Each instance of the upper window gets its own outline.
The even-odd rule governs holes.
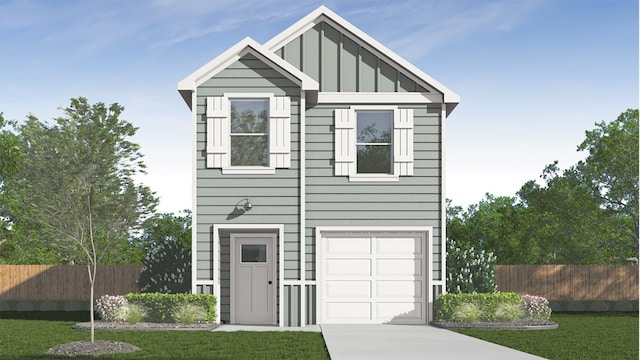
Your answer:
[[[268,119],[269,99],[230,99],[230,120],[231,124],[230,139],[230,146],[231,166],[260,166],[265,167],[269,166],[268,129]]]
[[[290,134],[291,108],[290,97],[277,97],[272,94],[243,94],[225,94],[220,97],[208,97],[206,112],[206,168],[221,168],[223,174],[274,174],[276,168],[290,168]]]
[[[393,111],[364,111],[356,111],[357,131],[357,139],[356,146],[357,150],[356,167],[356,173],[361,174],[393,174],[392,155]]]
[[[350,181],[398,181],[399,176],[413,176],[413,109],[402,109],[392,106],[353,106],[348,109],[335,109],[335,176],[348,176]]]

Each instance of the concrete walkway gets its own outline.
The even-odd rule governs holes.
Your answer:
[[[491,360],[530,360],[543,358],[467,336],[449,330],[423,325],[320,325],[325,342],[332,360],[383,359],[441,359],[454,360],[458,359]]]

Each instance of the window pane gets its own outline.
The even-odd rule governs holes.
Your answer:
[[[231,166],[269,166],[268,137],[264,135],[260,136],[235,135],[230,138],[231,144]]]
[[[254,262],[267,263],[267,245],[261,244],[241,244],[241,262]]]
[[[269,101],[268,99],[233,99],[231,102],[231,133],[257,133],[266,134],[267,132],[268,111]]]
[[[391,163],[391,145],[357,145],[357,173],[373,173],[392,174]]]
[[[357,111],[357,143],[391,143],[393,124],[393,111]]]

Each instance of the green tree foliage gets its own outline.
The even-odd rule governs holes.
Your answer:
[[[593,195],[599,197],[602,203],[602,207],[621,220],[619,225],[625,228],[627,235],[635,240],[632,248],[637,254],[638,248],[638,235],[640,230],[638,222],[639,206],[639,132],[639,114],[638,109],[629,109],[611,123],[600,122],[596,124],[596,129],[586,132],[586,139],[578,146],[578,150],[590,152],[588,157],[577,164],[576,168],[582,175]]]
[[[22,157],[20,170],[5,179],[9,190],[15,192],[16,227],[25,229],[30,225],[36,225],[40,236],[39,240],[56,251],[56,255],[67,263],[86,264],[91,286],[90,300],[93,304],[93,287],[96,277],[97,263],[126,263],[122,249],[127,247],[131,233],[140,228],[141,222],[152,213],[158,201],[150,189],[134,182],[134,176],[145,171],[138,145],[127,139],[135,135],[137,128],[119,117],[124,108],[117,104],[107,106],[103,103],[89,104],[86,98],[71,99],[71,105],[63,110],[65,115],[54,120],[55,124],[49,125],[32,116],[20,127]],[[93,325],[90,339],[94,340]],[[91,307],[91,318],[93,324],[93,307]]]
[[[155,248],[162,244],[163,239],[171,238],[181,243],[182,247],[186,250],[191,250],[191,224],[192,218],[190,210],[186,209],[177,214],[169,213],[157,214],[144,221],[142,228],[142,235],[135,240],[134,244],[142,250],[144,254],[148,254]]]
[[[629,259],[638,259],[638,110],[627,110],[611,123],[597,122],[596,129],[586,132],[586,138],[578,147],[578,151],[590,151],[586,159],[564,170],[560,170],[557,162],[547,165],[538,181],[529,181],[522,186],[515,197],[495,197],[489,194],[480,203],[469,206],[466,211],[448,202],[447,217],[447,236],[461,245],[495,253],[498,264],[608,264],[629,263]]]

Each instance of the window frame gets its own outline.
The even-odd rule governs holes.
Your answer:
[[[251,169],[255,170],[267,168],[271,169],[271,161],[270,157],[271,153],[270,144],[270,109],[272,98],[263,96],[259,97],[234,96],[224,99],[228,101],[229,117],[229,146],[228,150],[229,158],[229,169]],[[265,133],[234,133],[232,130],[231,121],[232,121],[231,117],[232,101],[246,101],[251,100],[261,101],[267,100],[266,104],[267,118],[266,116]],[[265,138],[267,151],[266,155],[268,166],[248,165],[231,165],[231,159],[233,158],[232,145],[233,137],[256,137],[259,136],[264,136]]]
[[[391,109],[354,109],[355,119],[355,133],[356,137],[355,148],[354,175],[360,176],[373,176],[377,177],[381,175],[385,176],[394,175],[394,160],[393,155],[394,143],[394,125],[395,111]],[[391,113],[390,124],[391,137],[389,142],[377,142],[373,143],[367,142],[359,142],[358,139],[358,125],[360,120],[359,117],[359,113],[366,113],[364,112],[376,113]],[[387,173],[358,173],[358,146],[384,146],[388,147],[389,155],[389,168]]]
[[[394,163],[394,147],[396,146],[395,131],[395,122],[399,115],[399,109],[397,106],[379,105],[361,105],[359,106],[351,106],[349,110],[354,119],[354,131],[355,139],[353,147],[355,158],[353,166],[349,174],[349,181],[376,181],[380,182],[389,181],[395,182],[399,181],[399,174],[396,174]],[[357,111],[393,111],[391,140],[390,147],[390,162],[391,170],[389,174],[377,173],[357,173]]]

